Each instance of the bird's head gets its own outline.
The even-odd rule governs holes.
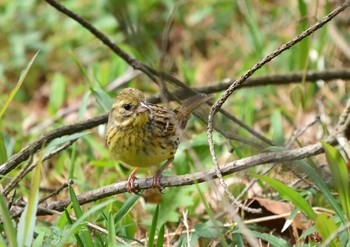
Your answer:
[[[151,108],[147,105],[144,94],[140,90],[132,88],[127,88],[122,90],[116,98],[114,103],[109,117],[109,121],[113,120],[113,124],[122,127],[141,126],[145,125],[148,121],[151,113]]]

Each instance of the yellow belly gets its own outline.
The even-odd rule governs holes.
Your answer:
[[[165,161],[174,156],[175,152],[177,148],[177,144],[174,144],[175,140],[162,139],[152,138],[146,131],[140,130],[136,132],[132,129],[127,130],[123,130],[121,133],[115,130],[112,130],[116,132],[113,137],[110,141],[109,148],[114,157],[118,160],[130,166],[139,167],[148,167],[157,165],[164,161]]]

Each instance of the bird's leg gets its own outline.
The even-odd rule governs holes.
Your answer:
[[[174,159],[173,157],[169,159],[168,159],[166,163],[159,169],[153,178],[152,187],[155,188],[159,189],[161,188],[160,184],[160,180],[162,176],[162,172],[171,164]]]
[[[134,193],[136,194],[134,182],[136,178],[136,174],[139,169],[138,166],[129,176],[127,182],[127,191],[130,193]]]

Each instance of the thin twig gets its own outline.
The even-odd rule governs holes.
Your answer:
[[[290,139],[286,145],[287,149],[288,148],[306,131],[311,127],[318,122],[319,122],[320,118],[319,116],[315,116],[317,117],[312,121],[302,128],[297,130],[295,134]]]
[[[57,195],[66,188],[69,186],[67,185],[71,185],[75,182],[71,179],[69,179],[69,181],[61,185],[59,188],[52,192],[48,195],[44,197],[39,200],[39,203],[43,203],[44,202],[48,199],[56,195]]]
[[[56,138],[64,136],[69,135],[89,129],[98,126],[98,125],[106,123],[108,118],[108,114],[105,114],[79,123],[77,123],[68,125],[55,129],[44,135],[34,142],[30,144],[24,148],[19,152],[12,157],[6,162],[0,166],[0,175],[5,175],[18,166],[22,162],[29,158],[29,156],[33,154],[40,149],[43,143],[47,144],[46,145]]]
[[[317,118],[302,128],[297,131],[291,140],[286,145],[286,149],[289,149],[297,138],[301,136],[305,131],[316,123],[319,119],[319,117],[317,117]],[[237,197],[236,199],[238,200],[255,184],[258,180],[258,178],[253,178],[249,183],[241,192]],[[265,170],[260,174],[264,175],[270,172],[278,163],[274,163],[265,168]]]
[[[232,83],[229,87],[223,94],[215,103],[211,108],[208,118],[208,128],[207,132],[208,138],[209,148],[216,173],[220,183],[223,188],[230,194],[231,194],[228,190],[225,181],[223,180],[221,167],[220,169],[214,146],[213,134],[212,133],[214,129],[213,128],[214,115],[218,112],[231,94],[236,90],[238,86],[242,85],[249,77],[264,65],[276,57],[283,52],[292,47],[299,42],[308,36],[313,33],[327,23],[344,10],[350,5],[350,1],[348,0],[334,10],[324,18],[300,34],[267,56],[257,63],[252,67],[237,80],[230,83]]]
[[[23,177],[35,168],[37,164],[37,161],[34,162],[30,161],[27,166],[23,167],[23,169],[17,174],[15,178],[10,181],[6,186],[2,193],[6,196],[20,181]],[[72,140],[59,147],[43,157],[42,162],[49,159],[55,155],[61,152],[73,144],[77,139],[73,139],[75,140]]]

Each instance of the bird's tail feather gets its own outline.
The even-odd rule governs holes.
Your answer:
[[[194,96],[185,101],[177,110],[181,112],[184,116],[188,115],[195,109],[200,105],[211,99],[214,96],[212,95],[198,94]]]

